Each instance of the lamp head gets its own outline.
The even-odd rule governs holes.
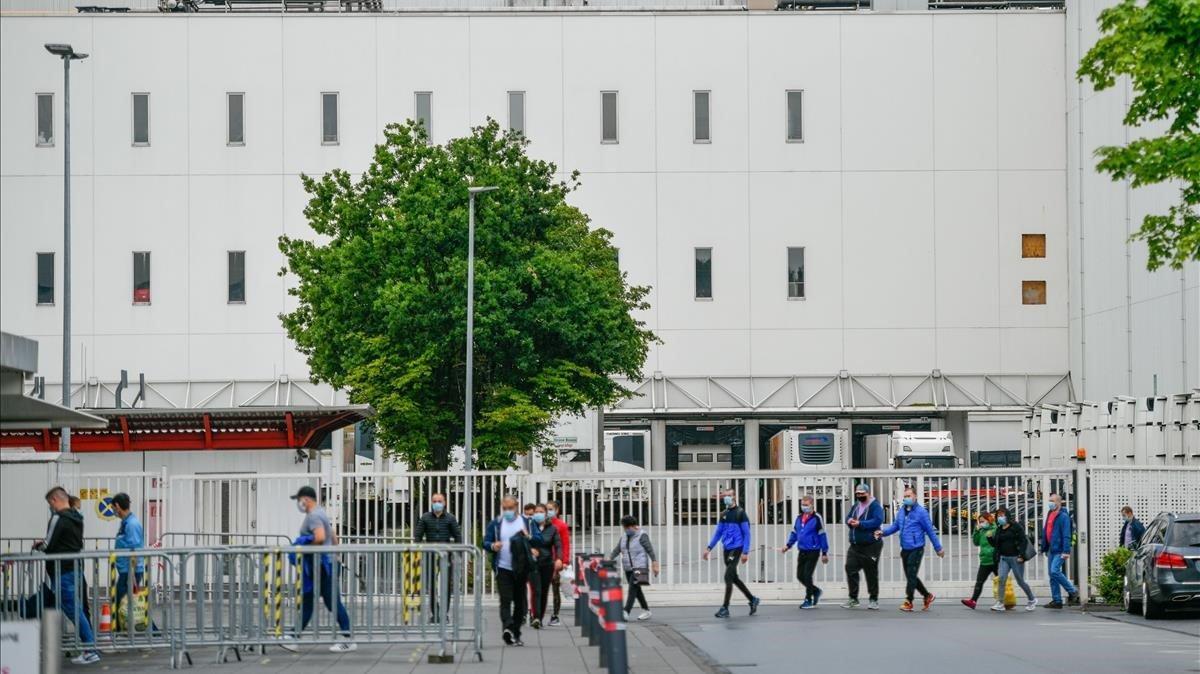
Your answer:
[[[88,54],[74,52],[73,45],[61,43],[47,43],[44,46],[47,51],[52,54],[60,57],[75,60],[80,60],[88,57]]]
[[[474,186],[468,188],[468,192],[473,195],[485,192],[497,190],[499,188],[496,186]]]

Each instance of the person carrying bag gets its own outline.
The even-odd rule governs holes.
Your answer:
[[[626,621],[636,600],[642,608],[642,612],[636,617],[640,621],[648,620],[652,615],[642,587],[650,584],[650,576],[651,570],[656,577],[660,571],[660,566],[648,534],[641,531],[636,517],[627,514],[621,521],[625,534],[610,554],[610,559],[620,559],[629,584],[629,588],[624,609]]]

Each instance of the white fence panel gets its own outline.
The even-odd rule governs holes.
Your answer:
[[[1103,555],[1117,547],[1122,521],[1121,508],[1128,505],[1142,522],[1147,522],[1161,512],[1191,513],[1200,512],[1200,467],[1165,467],[1095,466],[1088,469],[1090,527],[1090,562],[1093,573],[1098,573]]]

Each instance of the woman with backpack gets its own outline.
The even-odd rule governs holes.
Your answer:
[[[1036,553],[1022,525],[1009,517],[1009,512],[1005,506],[1001,506],[995,511],[996,529],[992,536],[992,542],[998,562],[998,578],[1000,598],[990,609],[994,611],[1004,611],[1003,595],[1006,589],[1009,572],[1014,576],[1018,585],[1024,592],[1027,598],[1026,611],[1034,611],[1038,602],[1024,576],[1025,562],[1031,558],[1030,553]]]
[[[610,555],[611,560],[620,558],[629,584],[629,589],[624,608],[624,617],[628,622],[630,612],[633,608],[635,600],[640,604],[642,611],[636,618],[641,622],[653,617],[641,586],[650,584],[650,571],[657,577],[660,571],[660,566],[648,534],[641,531],[637,518],[631,515],[627,515],[622,518],[621,523],[625,533]]]
[[[989,577],[997,572],[998,566],[992,539],[996,529],[993,515],[989,513],[981,513],[978,518],[977,527],[972,536],[972,543],[979,548],[979,565],[975,584],[972,596],[968,599],[961,600],[964,605],[971,609],[975,609],[979,598],[982,592],[984,584]]]

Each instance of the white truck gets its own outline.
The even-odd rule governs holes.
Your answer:
[[[837,517],[848,496],[844,476],[833,474],[851,467],[851,448],[848,431],[842,429],[831,428],[827,429],[800,430],[788,429],[777,433],[769,439],[769,469],[800,473],[796,476],[769,480],[767,486],[767,503],[777,517],[775,521],[790,521],[801,494],[811,494],[818,502],[815,506],[827,517]],[[828,478],[820,475],[825,472],[832,473]]]
[[[956,457],[952,433],[946,431],[893,431],[892,435],[874,435],[865,437],[866,459],[865,468],[874,469],[918,470],[953,468],[960,464]]]
[[[603,473],[621,474],[622,477],[602,478],[596,477],[594,468],[598,463],[593,456],[591,461],[565,461],[567,452],[560,450],[560,463],[554,474],[563,476],[553,481],[553,498],[565,501],[564,506],[568,512],[584,513],[585,509],[593,516],[584,520],[597,523],[617,520],[625,514],[643,515],[650,501],[650,487],[646,480],[628,475],[644,472],[650,449],[650,430],[605,430],[604,435],[604,450]],[[574,478],[572,473],[580,474],[580,478]],[[571,454],[579,450],[568,450]]]

